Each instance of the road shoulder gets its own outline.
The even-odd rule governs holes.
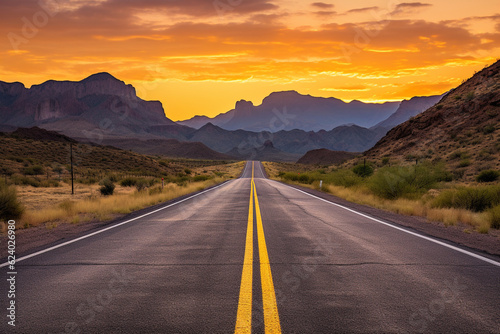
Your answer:
[[[458,224],[454,226],[446,226],[442,223],[429,221],[424,217],[412,216],[407,216],[348,201],[327,193],[301,186],[275,181],[290,187],[295,188],[307,193],[337,204],[341,205],[370,216],[396,225],[404,227],[424,235],[433,237],[444,242],[451,242],[474,251],[479,251],[487,255],[493,255],[497,261],[500,256],[500,239],[496,236],[488,234],[482,234],[475,232],[467,233],[463,231],[471,227],[464,224]]]

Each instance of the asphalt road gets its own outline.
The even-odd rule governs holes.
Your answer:
[[[0,267],[1,320],[0,333],[235,333],[237,315],[243,319],[240,331],[250,330],[255,333],[278,331],[292,333],[500,333],[500,259],[493,261],[454,249],[385,224],[265,178],[260,163],[256,162],[254,172],[255,195],[250,203],[252,184],[252,164],[248,162],[241,178],[140,218],[79,240],[27,258],[16,263],[16,327],[8,326],[8,266]],[[245,317],[251,317],[251,324],[245,323]],[[276,309],[272,314],[273,296]],[[252,233],[246,236],[249,225]]]

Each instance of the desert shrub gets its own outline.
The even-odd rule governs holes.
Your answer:
[[[192,172],[189,168],[185,168],[184,171],[186,175],[190,175]]]
[[[16,174],[12,176],[12,182],[16,185],[29,185],[35,187],[39,187],[40,185],[40,181],[32,177],[21,176],[21,175]]]
[[[434,166],[426,163],[416,166],[408,166],[402,167],[394,166],[390,167],[388,166],[380,168],[370,179],[369,187],[374,194],[380,197],[390,199],[395,199],[401,197],[414,197],[422,194],[430,189],[440,181],[451,181],[451,176],[444,168],[442,164]]]
[[[107,196],[109,195],[113,195],[115,187],[115,186],[113,182],[110,178],[104,178],[100,183],[101,187],[100,188],[101,195]]]
[[[372,167],[368,164],[359,164],[354,167],[353,168],[353,172],[357,175],[363,177],[367,177],[372,175],[374,171]]]
[[[497,180],[500,176],[500,172],[495,170],[485,170],[481,172],[480,173],[476,179],[479,182],[493,182]]]
[[[38,165],[35,166],[27,167],[24,169],[24,174],[27,175],[40,175],[44,174],[44,170],[42,166]]]
[[[5,221],[12,219],[16,219],[20,217],[24,210],[22,204],[18,201],[17,197],[17,193],[15,187],[10,187],[0,182],[0,220]]]
[[[306,174],[301,174],[300,176],[299,174],[298,181],[302,183],[311,184],[314,180],[314,178],[310,177]]]
[[[467,167],[471,165],[471,161],[468,159],[463,159],[465,160],[461,160],[458,166],[459,167]]]
[[[482,131],[485,135],[486,134],[490,134],[494,132],[495,130],[495,126],[491,124],[487,125],[482,129]]]
[[[496,185],[497,186],[467,187],[462,187],[445,191],[435,198],[432,204],[433,207],[444,208],[460,208],[470,210],[476,212],[482,212],[496,205],[500,204],[500,186]]]
[[[497,205],[488,212],[488,217],[490,224],[490,226],[491,228],[500,229],[500,205]]]
[[[382,160],[382,164],[384,165],[388,165],[390,161],[390,158],[388,157],[383,157]]]
[[[141,191],[149,187],[150,185],[148,181],[144,179],[139,179],[137,180],[136,180],[135,184],[137,191]]]
[[[474,98],[475,94],[472,90],[471,92],[468,92],[465,98],[466,101],[470,101]]]
[[[198,182],[205,181],[210,179],[210,176],[206,175],[197,175],[193,177],[193,181],[196,182]]]
[[[50,180],[43,180],[39,182],[39,186],[42,187],[48,188],[53,187],[59,187],[60,185],[58,181],[56,180],[48,179]]]
[[[350,169],[341,169],[328,174],[325,178],[324,182],[327,183],[348,188],[349,187],[355,186],[363,182],[363,178],[357,175]]]
[[[119,178],[118,175],[114,174],[110,174],[106,177],[112,182],[117,182]]]
[[[295,182],[299,181],[299,174],[290,172],[285,172],[287,173],[283,173],[279,176],[283,179],[291,181],[295,181]]]
[[[134,178],[129,177],[125,178],[120,181],[120,185],[123,187],[131,187],[136,185],[137,183],[137,179],[135,178]]]

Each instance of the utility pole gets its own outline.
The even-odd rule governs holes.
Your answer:
[[[74,195],[74,181],[73,164],[73,157],[72,148],[72,144],[70,141],[70,154],[71,172],[71,181],[72,191],[72,195]]]

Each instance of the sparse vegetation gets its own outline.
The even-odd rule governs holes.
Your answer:
[[[485,170],[481,172],[480,173],[476,179],[479,182],[493,182],[498,180],[500,176],[500,172],[495,170]]]
[[[372,168],[370,164],[362,163],[364,164],[359,164],[353,167],[353,172],[357,175],[361,177],[368,177],[372,175],[374,171],[373,166]]]
[[[1,182],[0,183],[0,221],[6,221],[11,219],[15,219],[19,218],[22,214],[24,210],[22,204],[18,201],[16,189],[12,186],[8,186]]]
[[[98,220],[102,221],[112,219],[121,214],[125,214],[152,205],[195,191],[203,189],[209,186],[239,175],[243,167],[243,162],[229,164],[216,161],[200,160],[172,159],[167,163],[171,166],[179,166],[178,170],[182,177],[170,174],[164,176],[164,187],[157,184],[161,182],[161,177],[146,177],[126,176],[118,172],[110,172],[102,180],[102,185],[91,183],[75,183],[75,196],[71,195],[70,179],[64,179],[59,188],[49,188],[33,187],[29,185],[17,185],[16,187],[19,191],[19,203],[25,204],[26,209],[19,217],[18,228],[25,228],[45,224],[50,229],[55,228],[62,223],[70,223],[75,224]],[[113,191],[112,195],[101,194],[101,188],[109,189],[112,183]],[[190,165],[191,177],[182,172],[186,165]],[[137,190],[137,184],[142,184],[143,188]],[[223,177],[215,177],[216,174],[226,175]],[[15,191],[14,186],[10,186],[10,191]],[[118,183],[118,187],[114,184],[113,180]],[[92,176],[94,171],[88,171]],[[35,176],[29,178],[35,181]],[[40,183],[47,181],[43,179]],[[203,175],[199,175],[204,170]],[[8,218],[12,219],[13,215]]]
[[[101,195],[108,196],[113,194],[115,187],[114,183],[113,182],[110,178],[104,178],[100,183],[101,186],[99,190],[100,190]]]
[[[184,186],[170,183],[162,189],[161,186],[152,188],[148,191],[138,191],[126,194],[119,194],[110,196],[96,197],[91,197],[77,201],[64,201],[57,205],[38,210],[30,210],[25,213],[22,218],[22,223],[31,226],[36,226],[44,223],[60,221],[66,222],[79,223],[94,220],[98,220],[102,221],[111,219],[118,214],[125,214],[181,196],[221,182],[225,179],[218,178],[214,178],[209,180],[201,182],[194,182]]]
[[[488,212],[488,217],[491,228],[500,229],[500,205],[497,205]]]
[[[432,207],[444,208],[442,207],[451,208],[459,208],[469,210],[475,212],[482,212],[490,208],[495,205],[500,204],[500,185],[494,186],[468,187],[457,188],[444,191],[437,197],[436,197],[432,203]]]
[[[446,170],[444,163],[434,162],[424,162],[417,165],[395,166],[382,165],[375,169],[374,174],[365,178],[355,174],[352,169],[344,168],[331,171],[319,170],[305,170],[293,172],[285,172],[286,168],[292,168],[290,164],[264,163],[269,175],[287,182],[301,184],[308,187],[319,189],[319,180],[323,180],[322,190],[350,201],[407,215],[424,216],[431,220],[441,222],[447,225],[454,225],[458,222],[471,225],[480,233],[487,233],[490,228],[494,228],[500,219],[500,209],[496,208],[500,203],[500,185],[476,186],[455,186],[451,184],[452,174]],[[463,152],[457,152],[455,156],[460,157],[467,156]]]

